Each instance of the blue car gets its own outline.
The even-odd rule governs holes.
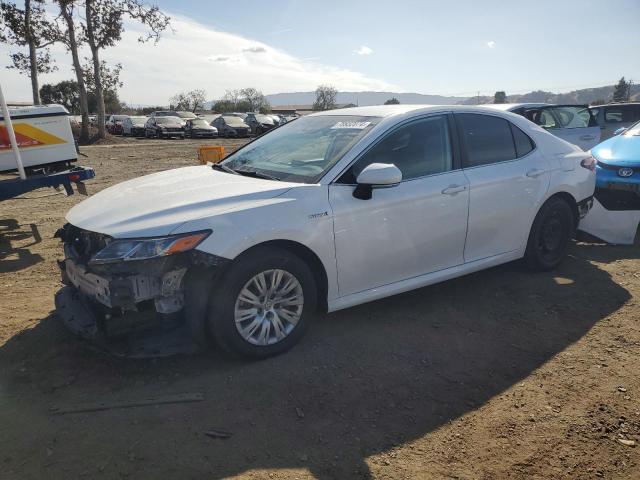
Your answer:
[[[640,210],[640,121],[616,134],[618,134],[599,144],[590,151],[597,161],[596,172],[596,185],[595,196],[604,207],[609,210]]]

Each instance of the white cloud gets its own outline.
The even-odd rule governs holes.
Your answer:
[[[271,93],[314,90],[319,84],[331,84],[340,90],[353,91],[395,90],[399,87],[348,69],[323,64],[310,59],[299,58],[263,43],[234,34],[218,31],[187,18],[171,14],[174,32],[165,33],[157,46],[150,43],[142,44],[137,41],[143,30],[139,25],[128,22],[121,42],[117,46],[101,51],[101,58],[111,64],[119,63],[123,65],[121,76],[124,85],[119,93],[121,100],[131,104],[155,105],[167,103],[169,98],[179,91],[197,88],[205,89],[209,98],[220,98],[226,90],[252,86],[261,90],[266,94]],[[0,66],[3,90],[9,100],[30,100],[30,84],[28,78],[4,68],[9,62],[7,53],[11,50],[3,43],[0,47]],[[74,78],[70,56],[60,44],[51,50],[60,70],[54,73],[40,76],[40,85]],[[372,52],[368,47],[360,47],[364,55]],[[90,56],[88,50],[80,56]]]
[[[371,55],[373,52],[373,50],[369,47],[362,45],[359,49],[355,50],[354,51],[355,54],[360,55]]]
[[[496,42],[492,40],[487,42],[486,43],[487,47],[491,49],[495,48],[496,44]]]

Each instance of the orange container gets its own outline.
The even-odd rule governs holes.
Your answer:
[[[198,149],[198,159],[201,164],[206,164],[207,162],[216,163],[220,162],[224,157],[225,151],[223,146],[199,146]]]

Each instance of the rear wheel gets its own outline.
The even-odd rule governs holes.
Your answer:
[[[524,259],[528,267],[534,270],[543,271],[552,269],[561,263],[565,256],[575,228],[573,214],[570,206],[564,199],[556,197],[550,199],[542,206],[533,223],[530,233]]]
[[[263,358],[279,354],[289,349],[302,338],[316,309],[317,301],[316,285],[312,272],[303,260],[285,250],[277,248],[256,249],[238,259],[214,287],[214,293],[210,303],[209,324],[212,335],[218,345],[229,352],[255,358]]]

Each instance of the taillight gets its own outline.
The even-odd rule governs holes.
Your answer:
[[[580,163],[581,166],[591,171],[594,171],[596,167],[597,161],[594,157],[590,156],[590,157],[583,159]]]

